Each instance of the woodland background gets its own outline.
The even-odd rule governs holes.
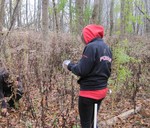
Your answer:
[[[150,127],[150,59],[150,0],[0,0],[0,65],[8,68],[12,75],[19,75],[22,79],[25,91],[23,98],[21,100],[20,105],[16,111],[9,111],[10,115],[6,117],[0,117],[0,127],[3,128],[80,128],[79,118],[77,106],[79,86],[76,82],[78,78],[70,73],[63,70],[62,65],[63,60],[70,59],[76,63],[81,57],[84,46],[81,42],[80,35],[83,27],[91,23],[104,25],[105,31],[104,41],[111,47],[113,54],[113,66],[111,78],[110,78],[108,87],[112,90],[111,94],[109,93],[103,102],[101,109],[98,115],[98,122],[101,127],[107,128],[146,128]]]

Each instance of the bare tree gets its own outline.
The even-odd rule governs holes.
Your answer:
[[[60,15],[60,30],[63,31],[64,31],[64,9],[63,9],[61,14]]]
[[[104,0],[99,0],[99,17],[98,21],[99,19],[99,24],[102,24],[102,22],[103,10]]]
[[[94,0],[94,8],[92,13],[91,22],[95,24],[97,24],[99,22],[99,18],[98,20],[100,14],[99,10],[100,6],[100,1],[98,0]]]
[[[26,0],[26,23],[28,26],[28,0]]]
[[[15,22],[17,17],[17,12],[19,4],[21,0],[17,0],[16,3],[15,8],[14,8],[12,16],[10,25],[9,30],[10,31],[14,25]],[[6,34],[6,38],[8,36],[9,32]]]
[[[3,22],[4,12],[4,8],[5,0],[1,0],[0,5],[0,46],[2,45],[2,41],[3,31],[2,33],[3,27]],[[0,50],[1,52],[1,48]]]
[[[41,72],[43,76],[44,76],[44,71],[46,70],[45,67],[46,69],[47,59],[47,53],[49,49],[48,46],[47,42],[48,40],[48,19],[49,15],[48,17],[48,12],[49,0],[43,0],[42,3],[42,30],[43,38],[44,42],[43,40],[42,51],[42,57],[41,61],[43,65],[42,69],[41,67]],[[40,91],[42,99],[41,100],[41,117],[42,127],[45,127],[45,111],[44,107],[45,109],[45,104],[44,102],[46,98],[46,93],[43,89],[44,85],[45,77],[43,77],[42,82],[44,82],[40,84]]]
[[[21,22],[21,9],[22,1],[20,1],[19,5],[18,3],[17,14],[17,23],[18,27],[21,27],[22,23]]]
[[[2,40],[0,39],[0,49],[3,55],[4,54],[5,57],[6,57],[6,50],[5,50],[5,46],[3,45],[6,38],[7,37],[13,26],[16,19],[17,10],[20,0],[17,1],[13,12],[12,19],[11,19],[11,23],[9,29]],[[2,18],[3,18],[3,15],[2,16],[0,16],[1,18],[0,19],[2,19],[3,22],[3,19]],[[5,1],[3,1],[4,2],[3,5],[4,5]],[[1,24],[2,22],[0,22]],[[1,36],[1,34],[0,35]],[[0,37],[1,38],[1,37]]]
[[[148,15],[150,15],[150,11],[149,7],[150,5],[148,3],[149,0],[144,0],[145,6],[145,15],[144,13],[145,17],[144,19],[145,29],[145,33],[150,33],[150,18],[148,18]]]
[[[72,0],[69,0],[69,14],[70,22],[69,20],[70,24],[69,22],[70,28],[70,33],[72,30]]]
[[[47,41],[48,39],[48,9],[49,1],[47,0],[43,0],[42,3],[42,25],[43,37],[44,41]]]
[[[0,5],[0,32],[2,32],[3,26],[3,22],[4,14],[4,10],[5,0],[1,0]]]
[[[37,4],[36,0],[34,0],[34,19],[35,25],[34,26],[36,27],[37,20],[36,19],[37,5]]]
[[[10,10],[9,15],[10,15],[9,18],[10,22],[9,20],[9,24],[10,26],[12,15],[12,0],[9,0],[9,12]]]
[[[54,15],[55,21],[54,19],[55,22],[56,28],[57,34],[59,30],[58,19],[57,12],[55,0],[53,0],[53,7]],[[55,27],[54,26],[54,28],[55,28]]]
[[[76,31],[80,33],[82,29],[84,24],[83,21],[83,7],[84,1],[82,0],[76,0],[76,12],[77,26],[78,30]]]
[[[138,34],[139,30],[141,30],[140,33],[141,35],[144,31],[144,33],[149,33],[149,29],[150,25],[149,27],[150,21],[150,17],[149,19],[150,11],[148,6],[150,5],[149,1],[145,1],[144,3],[145,9],[142,9],[143,5],[143,3],[141,0],[139,6],[136,2],[134,3],[136,8],[139,12],[140,13],[136,15],[138,15],[142,14],[144,19],[144,25],[139,25],[137,22],[138,27],[137,25],[138,29],[137,27],[137,32]]]
[[[41,27],[41,0],[38,0],[38,5],[37,18],[37,28],[40,29]]]
[[[114,23],[114,15],[113,11],[114,7],[114,0],[111,0],[110,13],[110,31],[109,35],[111,36],[112,34]]]
[[[125,0],[121,0],[121,13],[120,11],[121,14],[120,19],[121,17],[120,28],[120,32],[122,36],[125,32]]]

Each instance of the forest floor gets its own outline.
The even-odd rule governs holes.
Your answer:
[[[136,102],[137,106],[141,105],[142,106],[139,112],[128,116],[126,119],[120,119],[112,125],[110,126],[102,126],[105,128],[149,128],[150,126],[150,92],[141,90],[138,94],[136,98]],[[118,115],[129,110],[134,109],[133,104],[131,99],[126,98],[116,99],[119,101],[112,101],[112,97],[109,93],[106,98],[104,100],[100,109],[100,111],[98,114],[98,122],[100,125],[101,121],[105,121]],[[0,116],[0,128],[36,128],[34,124],[35,124],[35,122],[29,110],[24,106],[21,106],[19,110],[13,111],[9,111],[9,116],[5,117]],[[57,107],[57,104],[49,104],[49,109],[46,114],[45,121],[48,125],[44,128],[69,128],[69,127],[66,123],[66,127],[62,125],[61,120],[63,121],[61,116],[56,114],[59,121],[59,126],[53,125],[49,123],[54,123],[55,118],[54,117],[52,111],[54,111],[60,113],[59,107]],[[72,116],[76,116],[77,118],[76,120],[72,120],[72,122],[76,122],[76,127],[75,125],[71,128],[79,128],[79,120],[77,106],[77,98],[74,104],[74,110],[69,110],[68,108],[68,117],[63,117],[73,119],[74,117]],[[34,103],[38,103],[35,105],[39,106],[35,109],[40,109],[40,103],[37,97],[39,93],[35,93],[35,89],[34,88],[34,93],[32,93],[32,98],[34,99]],[[63,105],[65,106],[64,111],[66,107],[70,107],[71,105],[70,101],[68,101],[68,104],[69,105]],[[69,100],[70,95],[67,96],[67,100]],[[51,97],[51,100],[55,99],[55,97]],[[37,126],[37,128],[42,128],[43,127]],[[37,114],[38,118],[41,116]],[[64,115],[67,116],[67,114]],[[50,102],[53,103],[55,102]],[[34,110],[37,111],[39,110]]]
[[[110,128],[108,127],[113,128],[149,128],[150,126],[150,96],[149,94],[150,90],[148,91],[143,91],[141,90],[140,94],[139,92],[136,98],[136,106],[141,106],[141,107],[140,111],[134,114],[128,115],[127,118],[123,119],[118,119],[116,123],[115,121],[114,124],[115,125],[109,126],[106,127]],[[112,109],[112,103],[110,102],[115,102],[111,100],[111,96],[109,95],[104,101],[103,105],[102,103],[101,112],[99,113],[100,119],[100,121],[105,121],[109,119],[119,115],[123,113],[125,113],[129,110],[133,109],[134,107],[132,99],[127,98],[125,97],[120,99],[115,103],[113,103],[114,107]],[[106,105],[108,107],[103,107]],[[105,128],[106,126],[104,127]]]

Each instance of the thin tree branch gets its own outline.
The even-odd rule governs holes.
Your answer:
[[[135,3],[135,5],[142,14],[146,16],[146,19],[150,22],[150,18],[145,15],[147,14],[142,10],[141,10],[139,6]]]

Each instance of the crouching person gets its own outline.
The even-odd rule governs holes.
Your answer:
[[[8,108],[12,108],[16,109],[17,106],[15,105],[18,104],[19,100],[22,96],[23,94],[23,90],[22,83],[19,77],[13,80],[10,76],[8,71],[4,68],[0,68],[0,93],[1,109],[1,113],[4,117],[5,116],[8,114],[7,110]]]

